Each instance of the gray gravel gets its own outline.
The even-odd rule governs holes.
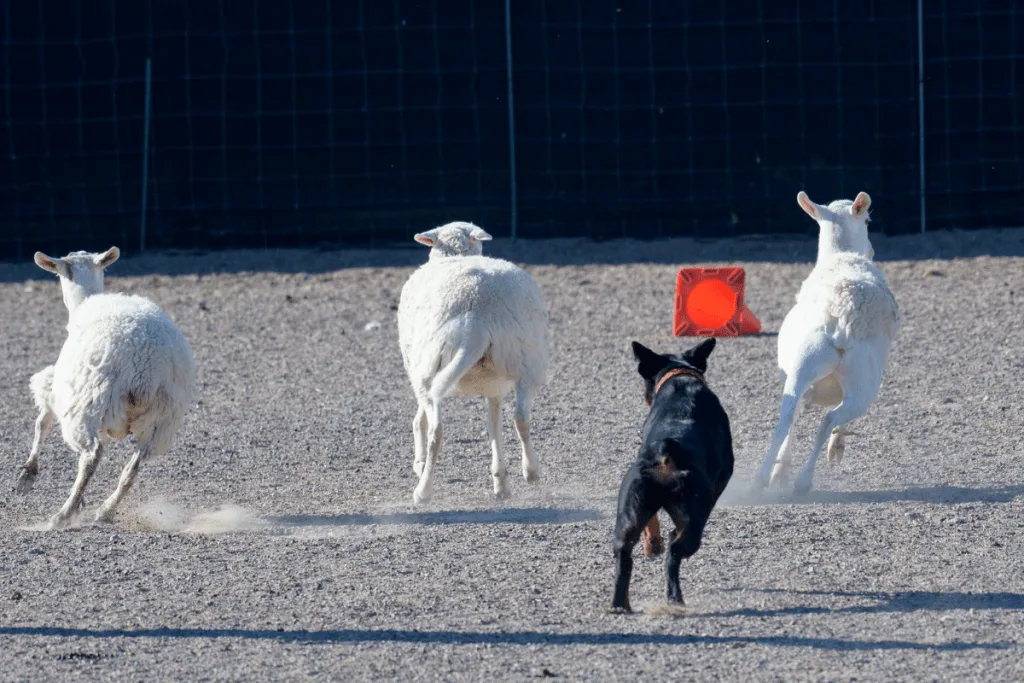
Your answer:
[[[880,395],[849,441],[841,467],[821,463],[811,497],[795,502],[783,491],[756,498],[745,491],[769,438],[778,406],[774,335],[814,257],[814,240],[493,243],[486,251],[526,264],[546,292],[555,333],[553,382],[536,399],[535,437],[544,481],[538,489],[515,478],[512,499],[500,505],[490,498],[483,400],[450,399],[444,404],[445,442],[431,505],[414,510],[411,427],[415,403],[401,368],[394,312],[401,284],[428,252],[416,245],[389,251],[228,252],[125,257],[111,268],[107,289],[147,294],[172,314],[194,346],[203,390],[172,453],[143,470],[115,523],[50,533],[37,528],[64,500],[75,474],[72,457],[55,429],[43,452],[39,482],[27,497],[12,490],[29,448],[34,415],[27,378],[58,355],[66,318],[56,281],[30,265],[0,265],[0,470],[7,481],[0,496],[0,623],[1,679],[290,680],[302,679],[515,680],[555,676],[562,680],[1021,680],[1024,631],[1024,479],[1022,475],[1024,230],[874,238],[876,250],[906,317]],[[703,548],[684,568],[685,612],[664,610],[662,563],[638,561],[633,586],[634,616],[608,615],[613,568],[610,547],[616,488],[635,452],[645,408],[629,350],[630,339],[669,351],[695,342],[670,336],[674,274],[679,266],[717,263],[747,267],[749,302],[768,334],[722,340],[710,360],[709,380],[731,415],[738,462],[733,484],[710,521]],[[111,490],[128,449],[114,446],[86,495],[92,508]],[[820,413],[808,412],[798,426],[800,466]],[[505,436],[513,472],[520,470],[508,403]]]

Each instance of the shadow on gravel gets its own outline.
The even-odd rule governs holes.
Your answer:
[[[729,645],[738,644],[812,648],[838,651],[913,650],[957,651],[1010,649],[1017,646],[1012,642],[974,643],[958,641],[935,643],[894,640],[877,641],[788,636],[726,636],[619,633],[549,633],[529,631],[493,632],[385,630],[348,629],[317,631],[252,630],[242,629],[173,629],[169,628],[126,630],[114,629],[106,630],[48,627],[0,627],[0,636],[31,636],[87,638],[178,638],[207,639],[230,638],[316,644],[353,643],[400,643],[466,645],[536,645],[559,646],[584,645]]]
[[[865,491],[812,491],[806,496],[799,497],[788,493],[767,492],[752,494],[741,490],[732,496],[728,490],[723,496],[723,503],[729,506],[826,504],[872,504],[898,502],[918,502],[938,504],[975,503],[1006,503],[1024,495],[1024,485],[975,488],[951,486],[915,487],[904,489]]]
[[[725,589],[726,592],[749,590],[761,593],[769,593],[848,600],[872,600],[874,604],[861,604],[842,607],[814,606],[794,606],[774,608],[745,608],[727,611],[701,614],[705,617],[772,617],[817,614],[860,614],[971,610],[1024,610],[1024,594],[1008,593],[970,593],[952,592],[948,593],[919,591],[897,592],[864,592],[808,591],[777,589]]]
[[[392,525],[439,525],[462,524],[566,524],[600,520],[603,516],[596,510],[586,509],[538,508],[498,508],[494,509],[380,514],[350,514],[319,516],[309,515],[278,516],[265,518],[271,525],[281,527]]]

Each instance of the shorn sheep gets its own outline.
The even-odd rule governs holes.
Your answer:
[[[131,487],[141,463],[168,452],[195,395],[196,376],[193,356],[187,341],[169,317],[151,301],[143,297],[120,294],[104,294],[104,270],[120,257],[116,246],[103,253],[74,252],[62,258],[52,258],[38,251],[33,258],[39,267],[59,276],[65,305],[68,311],[67,337],[55,364],[32,376],[30,387],[39,410],[31,453],[23,467],[17,488],[22,494],[30,491],[37,477],[40,448],[55,420],[59,423],[65,443],[79,455],[78,474],[67,501],[50,520],[50,528],[65,526],[84,505],[84,490],[102,458],[104,441],[134,437],[135,449],[123,471],[116,488],[96,512],[97,521],[110,521],[119,502]]]
[[[510,495],[502,444],[501,400],[512,389],[516,391],[515,428],[522,445],[522,472],[527,482],[537,483],[541,474],[531,440],[530,421],[535,391],[545,383],[549,359],[548,313],[540,288],[525,271],[504,260],[482,256],[482,242],[492,239],[486,231],[470,223],[456,222],[413,236],[416,241],[431,248],[427,262],[418,268],[403,286],[397,316],[402,359],[419,406],[413,422],[414,470],[420,478],[413,497],[416,504],[431,500],[433,475],[441,447],[440,403],[445,396],[483,396],[488,400],[487,427],[491,446],[493,489],[498,498]]]
[[[808,406],[825,406],[829,409],[819,426],[809,459],[794,482],[794,493],[804,495],[812,488],[815,464],[828,438],[828,462],[838,465],[845,450],[846,425],[865,414],[878,393],[890,350],[901,326],[901,314],[881,270],[872,262],[874,254],[868,235],[870,196],[862,191],[853,201],[839,199],[826,206],[813,203],[803,191],[797,197],[800,207],[819,224],[819,243],[816,265],[797,293],[796,303],[785,318],[778,335],[778,363],[784,383],[780,414],[769,449],[755,480],[758,488],[787,481],[792,460],[790,430],[797,415]]]

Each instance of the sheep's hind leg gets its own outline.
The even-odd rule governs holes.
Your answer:
[[[840,434],[847,432],[845,425],[863,416],[868,410],[880,387],[884,365],[870,362],[872,358],[863,358],[873,350],[868,347],[854,350],[847,350],[844,359],[847,369],[841,376],[840,382],[843,393],[843,402],[827,413],[819,426],[812,451],[808,460],[798,476],[794,485],[794,493],[798,495],[806,495],[812,488],[815,465],[828,438],[833,434],[833,430],[838,430]],[[856,367],[856,371],[848,370]]]
[[[793,448],[792,425],[783,442],[771,474],[769,488],[777,487],[782,488],[786,487],[789,481],[792,466]],[[798,420],[809,405],[808,396],[806,393],[797,404],[792,420],[791,425]]]
[[[426,446],[428,425],[426,404],[419,402],[416,415],[413,421],[414,451],[414,459],[413,468],[416,475],[421,476],[426,458]]]
[[[522,446],[522,469],[524,478],[528,483],[537,484],[540,480],[540,472],[539,461],[531,442],[530,423],[533,400],[533,392],[532,388],[521,382],[516,387],[515,427]]]
[[[414,491],[413,498],[415,504],[426,503],[432,496],[432,486],[433,472],[440,454],[442,433],[440,421],[440,401],[454,389],[465,374],[482,358],[486,348],[486,337],[470,334],[469,338],[475,341],[475,345],[461,347],[456,353],[454,358],[431,379],[426,409],[428,423],[427,430],[427,452],[419,483]]]
[[[508,473],[504,459],[502,437],[501,412],[501,396],[498,397],[487,397],[488,409],[488,416],[487,425],[489,437],[491,442],[492,456],[491,472],[493,480],[494,495],[498,498],[506,498],[511,494],[508,482]]]
[[[440,422],[440,408],[439,401],[433,399],[427,407],[428,429],[427,452],[419,482],[413,494],[414,504],[421,504],[427,502],[432,498],[433,490],[433,472],[437,462],[441,446],[442,430]]]
[[[114,510],[132,486],[142,460],[146,459],[145,449],[138,448],[123,470],[115,490],[104,502],[96,512],[96,522],[110,522],[113,517]]]
[[[79,457],[78,473],[70,494],[64,505],[50,520],[49,527],[54,529],[66,526],[72,516],[78,512],[84,505],[84,489],[92,477],[102,457],[103,451],[103,446],[99,439],[94,438],[90,448],[82,450]]]
[[[54,414],[45,408],[39,415],[35,423],[35,430],[33,443],[28,460],[23,465],[21,474],[17,483],[17,492],[21,494],[27,494],[33,487],[38,475],[38,466],[41,447],[47,436],[53,424]]]

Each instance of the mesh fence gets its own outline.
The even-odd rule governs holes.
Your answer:
[[[868,0],[862,3],[750,0],[706,3],[586,0],[512,0],[508,28],[503,3],[479,0],[147,0],[78,0],[61,3],[8,0],[0,11],[4,86],[0,216],[0,248],[7,257],[24,258],[34,250],[140,246],[147,58],[152,60],[146,247],[154,248],[260,247],[407,241],[412,233],[453,219],[475,220],[497,235],[508,235],[511,195],[506,28],[510,29],[519,236],[719,236],[809,231],[793,197],[802,188],[819,202],[870,191],[877,206],[873,227],[891,233],[919,230],[919,141],[924,140],[928,229],[1021,225],[1024,203],[1019,113],[1022,88],[1018,35],[1024,35],[1024,10],[1010,0],[937,0],[924,3],[925,129],[919,129],[917,0]]]

